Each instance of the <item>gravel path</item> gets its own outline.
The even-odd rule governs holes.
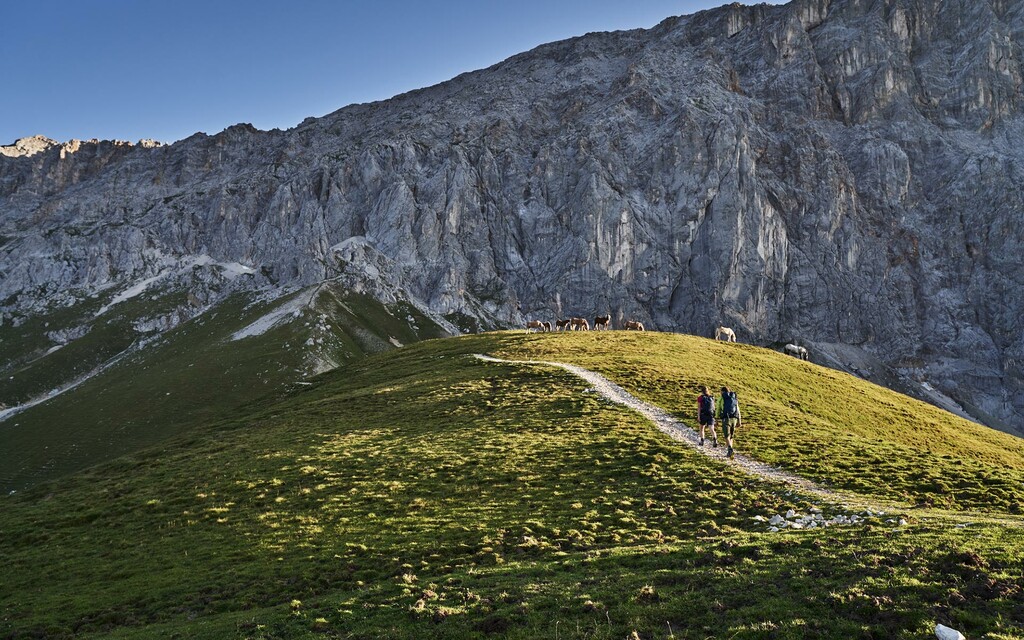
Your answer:
[[[579,366],[558,362],[506,360],[475,353],[476,358],[488,362],[512,364],[543,365],[562,368],[585,380],[592,385],[594,391],[611,401],[637,411],[656,425],[658,429],[675,439],[693,448],[706,456],[722,463],[736,467],[752,475],[771,481],[784,483],[803,493],[832,502],[845,502],[844,497],[806,479],[793,475],[778,468],[752,459],[739,453],[731,459],[725,456],[726,449],[723,437],[719,448],[712,447],[709,438],[706,446],[700,447],[698,433],[693,429],[685,426],[661,408],[641,400],[601,375]]]

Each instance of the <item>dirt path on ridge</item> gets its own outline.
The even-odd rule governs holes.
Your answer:
[[[660,407],[641,400],[600,374],[575,365],[558,362],[523,360],[505,360],[482,354],[474,354],[477,359],[487,362],[510,364],[543,365],[562,368],[592,384],[593,390],[612,402],[625,406],[639,413],[655,424],[657,428],[674,439],[687,445],[708,457],[725,464],[733,466],[762,479],[786,484],[802,492],[830,502],[846,503],[849,499],[809,480],[789,473],[781,469],[752,459],[737,452],[731,459],[726,456],[724,437],[720,447],[700,446],[698,433],[680,422]]]

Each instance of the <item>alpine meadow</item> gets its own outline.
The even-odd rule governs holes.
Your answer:
[[[621,638],[635,632],[641,637],[921,637],[939,620],[977,637],[1010,638],[1021,636],[1024,472],[1024,443],[841,373],[762,349],[662,333],[574,333],[531,335],[513,332],[429,341],[363,359],[248,413],[195,427],[188,435],[7,498],[1,543],[5,550],[4,631],[12,636],[197,637],[555,637]],[[581,363],[689,422],[695,382],[729,380],[744,400],[745,422],[736,439],[740,450],[829,487],[835,498],[812,501],[793,488],[738,472],[658,432],[646,420],[599,397],[572,375],[543,365],[492,365],[472,356],[484,352],[510,358],[542,358]],[[771,531],[761,518],[790,511],[866,515],[851,524]]]

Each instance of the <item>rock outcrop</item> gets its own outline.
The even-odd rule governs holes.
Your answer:
[[[44,136],[36,135],[16,140],[13,145],[0,146],[0,155],[4,156],[13,157],[30,156],[46,150],[51,147],[60,144],[55,141]]]
[[[654,328],[705,334],[724,323],[752,342],[814,345],[819,343],[855,345],[912,379],[925,382],[990,424],[1007,428],[1024,426],[1024,225],[1024,121],[1021,110],[1024,3],[1003,0],[796,0],[784,6],[734,5],[665,21],[651,30],[593,34],[545,45],[484,70],[380,103],[355,105],[284,131],[262,132],[246,124],[161,147],[92,141],[71,146],[39,141],[0,161],[0,312],[14,319],[155,276],[171,261],[204,255],[254,269],[247,286],[290,289],[354,271],[351,261],[370,256],[388,268],[375,274],[463,326],[517,326],[523,319],[611,313],[616,326],[628,316]]]

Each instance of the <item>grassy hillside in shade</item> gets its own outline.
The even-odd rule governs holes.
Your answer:
[[[324,368],[393,348],[398,344],[444,335],[443,331],[409,304],[399,303],[390,308],[367,296],[345,293],[328,283],[317,289],[310,304],[302,306],[285,321],[260,334],[234,341],[230,336],[288,300],[257,303],[239,296],[158,337],[142,348],[128,351],[114,363],[76,387],[0,422],[0,488],[6,493],[153,445],[200,424],[227,418],[257,402],[271,402],[293,384]],[[41,383],[53,386],[67,379],[68,357],[85,353],[110,355],[131,343],[131,319],[139,314],[147,300],[130,299],[96,322],[93,329],[64,348],[13,371],[7,386],[28,389]],[[310,297],[308,290],[294,295]],[[88,359],[90,369],[99,361]]]
[[[97,298],[88,298],[74,306],[54,309],[42,315],[18,318],[18,323],[7,321],[0,324],[0,404],[16,406],[89,373],[102,364],[127,350],[145,336],[133,328],[133,322],[142,317],[158,317],[173,313],[175,307],[185,303],[186,293],[179,291],[163,291],[157,294],[130,299],[97,316],[114,295],[110,291]],[[56,343],[52,338],[60,334],[77,337],[63,344]]]
[[[689,424],[696,424],[696,399],[700,385],[708,385],[716,394],[723,384],[738,392],[745,425],[738,436],[739,448],[751,456],[809,478],[824,485],[915,504],[1024,514],[1024,440],[971,422],[929,405],[851,376],[766,349],[679,334],[611,332],[593,332],[547,336],[535,335],[505,341],[495,353],[503,357],[566,361],[598,371],[646,401],[662,406]]]
[[[0,585],[0,636],[152,638],[318,638],[622,638],[634,632],[641,638],[921,638],[939,621],[961,629],[971,638],[1021,638],[1024,609],[1024,530],[1018,517],[995,513],[989,516],[907,506],[901,513],[911,524],[898,528],[876,517],[863,526],[770,534],[751,517],[810,507],[784,488],[741,475],[666,437],[637,415],[594,395],[579,378],[549,367],[481,363],[467,354],[478,352],[565,359],[572,349],[584,365],[618,371],[625,348],[639,359],[687,344],[690,338],[664,335],[620,336],[492,334],[426,342],[356,362],[284,400],[82,473],[3,499],[4,576]],[[633,392],[652,393],[646,381],[669,375],[657,361],[648,368],[636,360],[624,385]],[[751,351],[780,373],[765,386],[765,404],[789,363],[782,355]],[[769,413],[755,407],[757,378],[743,381],[751,427]],[[947,445],[958,457],[1001,442],[974,444],[965,432],[963,450]],[[997,464],[1018,474],[1024,461],[1006,452]],[[822,372],[796,367],[792,374],[808,385]],[[917,468],[929,472],[944,459],[925,457]]]

